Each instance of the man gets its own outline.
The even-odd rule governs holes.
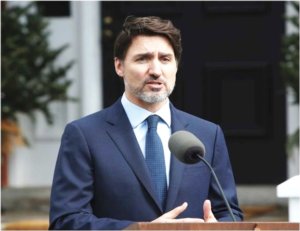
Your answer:
[[[51,196],[50,229],[122,229],[135,222],[141,221],[156,222],[197,222],[232,221],[217,186],[208,168],[202,162],[192,165],[187,165],[179,162],[170,152],[168,148],[168,141],[172,133],[179,130],[185,130],[191,132],[203,142],[206,148],[206,159],[213,167],[220,181],[230,205],[237,220],[242,220],[242,213],[238,206],[234,180],[223,134],[219,126],[176,109],[169,101],[168,97],[175,86],[176,74],[182,51],[180,31],[174,27],[170,21],[155,17],[128,17],[124,24],[123,28],[115,42],[115,71],[124,81],[125,91],[122,97],[114,104],[108,108],[73,122],[67,125],[63,134],[55,171]],[[157,124],[153,132],[155,138],[148,136],[152,127],[149,117],[156,118]],[[151,155],[156,155],[154,161],[151,168]],[[157,170],[160,174],[152,173]],[[163,154],[157,156],[158,151]]]

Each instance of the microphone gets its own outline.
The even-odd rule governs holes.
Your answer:
[[[205,151],[205,146],[196,136],[191,133],[187,131],[178,131],[172,134],[169,140],[168,145],[170,150],[176,157],[180,161],[186,164],[193,164],[198,162],[203,161],[210,170],[218,187],[224,201],[226,205],[228,211],[233,221],[236,221],[231,208],[226,197],[217,177],[211,165],[204,159]]]

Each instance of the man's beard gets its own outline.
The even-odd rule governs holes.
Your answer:
[[[142,91],[138,91],[135,93],[136,97],[137,97],[145,102],[153,104],[151,103],[155,103],[162,102],[172,93],[168,91],[161,92],[157,92],[153,91],[149,92]]]
[[[162,102],[166,99],[167,99],[170,94],[172,93],[175,86],[175,83],[173,86],[167,87],[166,83],[164,80],[163,83],[166,87],[166,90],[162,92],[160,91],[162,90],[157,91],[154,89],[153,89],[150,91],[145,91],[143,87],[146,85],[146,80],[145,83],[142,88],[135,88],[130,85],[126,84],[126,81],[125,83],[132,94],[139,99],[147,103],[151,103],[150,104]]]

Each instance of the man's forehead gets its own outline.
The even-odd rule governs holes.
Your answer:
[[[165,37],[161,36],[136,36],[132,41],[131,45],[129,47],[128,51],[134,55],[138,53],[156,53],[158,52],[162,54],[170,54],[174,55],[174,51],[173,48],[170,43]]]

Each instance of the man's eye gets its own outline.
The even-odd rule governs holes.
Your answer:
[[[170,58],[168,57],[164,57],[160,59],[163,61],[161,62],[165,62],[164,63],[170,62]]]
[[[147,60],[147,58],[145,57],[140,57],[135,60],[138,62],[146,62]]]

